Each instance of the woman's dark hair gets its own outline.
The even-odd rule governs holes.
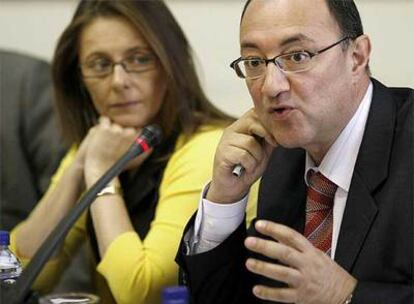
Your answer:
[[[341,31],[343,37],[348,37],[355,38],[363,34],[363,28],[359,12],[353,0],[325,0],[327,4],[329,10],[338,24]],[[242,19],[249,4],[252,0],[248,0],[245,4],[242,14],[241,19]]]
[[[198,127],[204,123],[228,124],[234,119],[219,110],[208,100],[202,89],[197,75],[192,57],[192,50],[182,30],[167,7],[162,1],[155,0],[139,1],[82,0],[79,4],[72,20],[60,37],[55,51],[52,68],[57,107],[64,135],[68,143],[80,143],[92,125],[96,123],[98,115],[84,84],[79,69],[79,43],[81,34],[84,28],[98,17],[121,17],[126,19],[140,31],[157,57],[167,80],[167,91],[159,115],[160,123],[166,137],[175,132],[181,132],[188,136],[195,132]]]

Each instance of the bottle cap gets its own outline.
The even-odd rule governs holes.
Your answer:
[[[176,286],[172,287],[168,287],[164,289],[163,289],[162,293],[163,303],[175,303],[179,304],[183,303],[188,303],[188,291],[186,286]]]
[[[9,245],[10,243],[9,233],[8,231],[0,230],[0,245]]]

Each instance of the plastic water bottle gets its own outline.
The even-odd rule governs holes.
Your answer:
[[[174,286],[172,287],[168,287],[163,289],[162,294],[162,304],[188,304],[189,302],[189,298],[188,291],[187,287],[183,286]]]
[[[5,231],[0,231],[0,280],[7,284],[15,284],[16,280],[20,275],[22,271],[22,266],[20,262],[15,255],[11,252],[9,248],[10,240],[9,232]]]

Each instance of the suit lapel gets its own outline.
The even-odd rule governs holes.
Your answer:
[[[350,187],[339,236],[335,259],[346,271],[351,271],[354,264],[368,234],[377,213],[377,206],[373,194],[376,188],[387,178],[388,172],[388,166],[393,138],[394,127],[395,123],[395,106],[387,88],[375,80],[373,80],[374,87],[373,98],[363,138],[356,163]]]
[[[280,147],[275,149],[270,160],[266,171],[262,178],[259,195],[258,212],[258,218],[265,219],[275,222],[287,225],[302,233],[304,229],[306,194],[306,186],[304,180],[305,158],[305,152],[301,149],[287,149]]]
[[[356,173],[354,173],[351,189],[352,189],[349,193],[338,240],[336,253],[335,254],[335,259],[345,270],[350,271],[362,246],[377,212],[377,208],[375,202],[361,177]]]

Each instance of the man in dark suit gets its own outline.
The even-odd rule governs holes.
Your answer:
[[[0,163],[1,173],[0,229],[10,230],[29,215],[38,201],[42,197],[48,186],[52,175],[56,170],[65,151],[60,133],[57,126],[53,109],[53,94],[50,67],[46,62],[26,55],[5,51],[0,51],[1,72],[0,77],[1,99],[1,159]]]
[[[369,37],[364,35],[358,11],[353,1],[309,0],[253,0],[246,3],[240,27],[241,57],[231,64],[238,76],[245,79],[255,107],[226,129],[217,149],[212,180],[204,191],[197,214],[187,226],[177,259],[182,268],[184,280],[189,287],[195,303],[298,303],[339,304],[346,303],[405,304],[413,301],[413,90],[406,88],[388,88],[370,77],[368,65],[371,47]],[[243,218],[249,187],[261,177],[257,219],[247,234]]]
[[[56,119],[53,107],[53,92],[50,66],[47,62],[31,56],[10,51],[0,50],[0,108],[1,118],[0,133],[1,137],[0,148],[0,173],[1,185],[0,192],[1,196],[0,207],[0,229],[10,230],[27,217],[36,205],[48,187],[51,178],[58,166],[66,150]],[[71,291],[90,291],[88,265],[85,258],[86,248],[82,248],[70,267],[54,291],[58,292]]]

